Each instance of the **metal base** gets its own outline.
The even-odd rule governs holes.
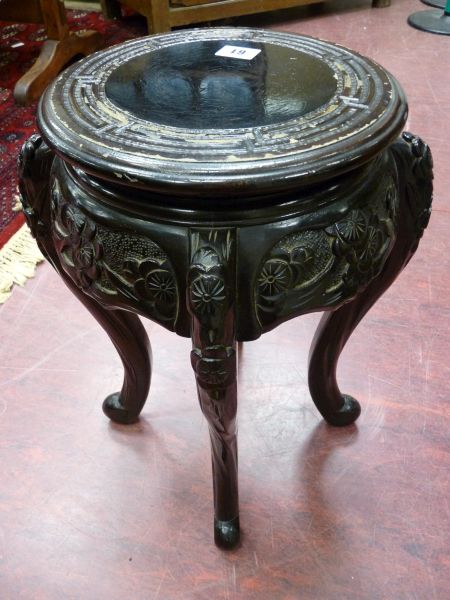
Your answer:
[[[450,16],[437,9],[433,10],[421,11],[414,13],[408,17],[408,24],[417,29],[428,32],[444,35],[450,35]]]
[[[439,8],[443,10],[445,8],[446,4],[446,0],[421,0],[424,4],[435,8]]]

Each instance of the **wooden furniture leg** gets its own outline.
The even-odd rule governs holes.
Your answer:
[[[18,7],[14,9],[9,9],[5,17],[10,20],[26,21],[27,18],[43,21],[48,39],[43,45],[40,55],[34,64],[21,78],[17,83],[14,90],[14,98],[20,104],[25,105],[38,99],[45,88],[63,68],[77,57],[90,54],[102,46],[103,39],[100,33],[94,31],[76,32],[70,32],[63,3],[59,0],[39,0],[40,13],[38,19],[34,13],[28,17],[26,11],[20,11]]]
[[[101,0],[100,2],[102,10],[102,13],[106,19],[113,19],[121,17],[121,12],[120,3],[116,0]]]
[[[141,321],[137,315],[123,310],[109,310],[81,291],[64,271],[53,248],[50,248],[50,252],[46,252],[46,258],[51,260],[52,264],[61,276],[68,287],[98,322],[107,334],[114,345],[121,359],[124,369],[124,378],[122,387],[120,392],[110,394],[103,402],[103,411],[114,423],[129,424],[136,422],[148,396],[151,381],[152,365],[152,356],[150,342]]]
[[[137,316],[129,312],[120,310],[108,310],[77,287],[72,280],[65,272],[55,248],[51,234],[50,195],[50,173],[55,154],[45,145],[40,136],[36,135],[30,138],[23,148],[19,160],[20,190],[25,214],[31,230],[36,239],[43,254],[61,276],[66,284],[89,311],[107,333],[119,353],[125,371],[123,385],[120,392],[109,395],[103,403],[103,409],[106,415],[115,422],[126,424],[136,422],[145,403],[150,387],[152,364],[151,348],[145,329]]]
[[[234,243],[231,239],[230,230],[211,233],[208,241],[201,241],[201,233],[193,233],[191,239],[191,265],[188,278],[188,307],[192,317],[192,344],[191,361],[196,376],[198,395],[201,409],[208,422],[211,444],[214,502],[214,536],[216,544],[224,549],[233,547],[239,542],[239,521],[237,467],[236,413],[237,405],[236,354],[234,312],[232,288],[234,261],[229,252]]]
[[[320,322],[311,347],[309,362],[309,384],[311,395],[319,411],[327,422],[336,426],[342,426],[354,422],[360,414],[360,407],[358,402],[350,396],[341,394],[336,381],[336,370],[339,356],[351,334],[363,317],[383,293],[387,290],[407,264],[414,253],[429,219],[432,194],[432,159],[428,146],[418,138],[408,133],[404,133],[402,138],[396,141],[391,147],[397,164],[400,196],[398,221],[399,227],[395,243],[380,275],[371,282],[364,291],[352,301],[342,306],[335,311],[324,314]]]
[[[150,34],[154,34],[167,32],[171,30],[170,19],[170,15],[169,0],[153,0],[148,3],[149,7],[149,12],[146,12],[148,31]]]
[[[14,92],[14,98],[18,104],[25,105],[37,100],[45,88],[66,65],[77,56],[90,54],[100,48],[102,44],[102,37],[100,33],[92,31],[78,32],[71,33],[62,40],[48,40],[44,42],[40,55],[32,67],[20,78],[15,87]]]

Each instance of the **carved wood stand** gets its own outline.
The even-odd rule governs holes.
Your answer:
[[[430,215],[432,187],[431,151],[419,138],[401,131],[408,112],[403,94],[395,80],[380,67],[350,51],[306,37],[243,29],[211,29],[190,32],[188,43],[184,32],[132,41],[83,60],[57,79],[42,99],[39,110],[39,131],[24,145],[19,162],[22,201],[29,225],[46,257],[111,338],[123,362],[125,374],[122,390],[107,397],[102,408],[108,417],[119,423],[136,422],[147,398],[151,376],[151,354],[149,340],[137,315],[148,317],[180,335],[193,338],[191,356],[201,409],[209,424],[212,454],[216,544],[227,549],[239,542],[236,422],[236,342],[253,340],[284,321],[312,311],[325,311],[314,339],[309,357],[309,386],[313,400],[326,421],[339,427],[354,422],[361,412],[357,400],[340,392],[335,375],[340,353],[356,325],[407,264],[416,249]],[[226,44],[260,51],[249,60],[216,55]]]

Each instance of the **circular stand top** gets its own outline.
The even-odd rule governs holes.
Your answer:
[[[394,78],[375,63],[347,49],[308,37],[268,31],[236,28],[210,28],[184,31],[134,40],[91,55],[65,71],[46,91],[39,106],[38,125],[48,144],[66,160],[95,175],[128,185],[166,192],[209,194],[246,194],[285,190],[338,175],[371,159],[398,135],[406,119],[407,108],[403,93]]]

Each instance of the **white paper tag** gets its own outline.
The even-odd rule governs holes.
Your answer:
[[[251,60],[261,52],[261,49],[249,48],[242,47],[229,45],[225,45],[219,50],[214,54],[217,56],[235,58],[246,60]]]

